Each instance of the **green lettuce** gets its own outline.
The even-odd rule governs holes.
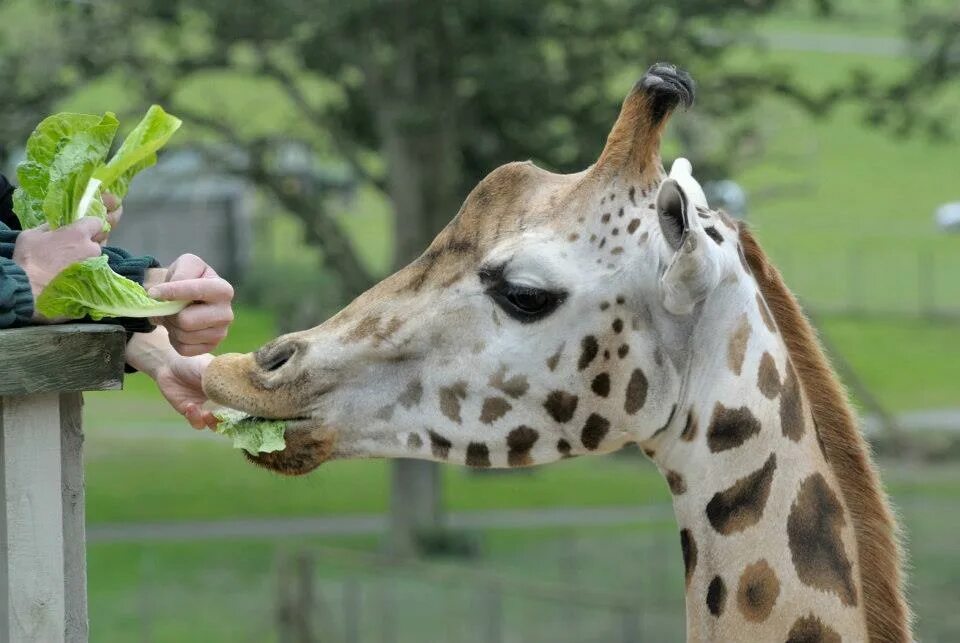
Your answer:
[[[223,409],[213,413],[218,420],[216,432],[232,439],[234,448],[242,449],[252,454],[273,452],[285,449],[286,445],[284,436],[286,422],[282,420],[272,420],[250,416],[241,412],[230,409]]]
[[[156,153],[172,136],[178,130],[182,123],[180,119],[168,114],[159,105],[152,105],[139,124],[131,131],[115,154],[108,163],[94,172],[93,178],[101,183],[102,189],[111,193],[121,199],[126,196],[132,178],[139,172],[154,165],[157,161]]]
[[[36,299],[36,310],[49,319],[64,318],[75,319],[89,316],[92,320],[99,320],[105,317],[160,317],[175,314],[184,308],[188,302],[178,301],[160,301],[150,298],[141,285],[110,270],[107,255],[101,255],[69,266],[52,279]]]
[[[137,173],[155,164],[157,159],[156,153],[180,127],[181,121],[154,104],[126,138],[112,158],[107,159],[119,125],[115,115],[108,112],[102,116],[67,113],[58,114],[43,120],[27,141],[25,160],[17,166],[19,186],[14,195],[14,209],[24,229],[33,228],[45,222],[53,229],[72,223],[84,216],[94,216],[104,219],[104,226],[108,229],[102,192],[110,192],[121,199],[128,193],[130,182]]]
[[[77,219],[78,208],[93,174],[103,163],[108,154],[119,124],[115,116],[109,112],[103,116],[63,113],[46,118],[37,127],[26,142],[26,159],[17,166],[19,186],[13,197],[15,211],[24,229],[32,228],[46,222],[54,229],[71,223]],[[89,214],[105,219],[106,211],[101,199],[96,198],[98,204],[89,209]]]

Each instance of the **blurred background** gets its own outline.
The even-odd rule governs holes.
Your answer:
[[[0,166],[11,174],[33,125],[55,111],[115,112],[129,129],[152,102],[183,118],[185,124],[157,168],[136,179],[113,243],[168,261],[186,251],[202,255],[238,286],[237,320],[222,350],[251,351],[280,332],[312,326],[423,249],[482,176],[503,162],[525,158],[557,171],[580,170],[596,158],[624,95],[650,64],[664,59],[689,69],[700,84],[696,108],[674,118],[664,149],[665,162],[687,155],[715,203],[748,220],[811,314],[859,410],[900,515],[911,557],[910,590],[920,641],[960,641],[960,511],[960,88],[960,10],[954,0],[741,0],[467,0],[451,3],[434,0],[129,0],[0,0]],[[639,452],[565,462],[545,469],[497,473],[373,461],[333,463],[302,479],[284,479],[253,468],[221,438],[191,430],[160,398],[149,379],[128,377],[125,392],[88,395],[86,469],[91,633],[93,641],[466,642],[681,641],[684,636],[682,562],[666,484]]]

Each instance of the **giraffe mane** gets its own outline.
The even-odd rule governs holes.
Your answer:
[[[777,324],[811,407],[814,422],[823,444],[828,462],[839,483],[843,497],[852,517],[857,546],[867,631],[871,641],[910,641],[912,615],[904,597],[901,564],[900,532],[870,455],[870,449],[860,432],[845,390],[835,374],[823,350],[816,331],[803,313],[799,302],[785,284],[780,273],[770,262],[746,225],[739,223],[740,240],[748,263],[759,285],[761,293]]]

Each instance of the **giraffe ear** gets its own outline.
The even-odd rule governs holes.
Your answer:
[[[656,200],[658,218],[663,236],[671,256],[660,282],[661,299],[669,312],[679,315],[690,314],[696,305],[706,297],[719,281],[719,258],[715,253],[716,244],[707,243],[708,239],[690,201],[690,197],[677,179],[669,178],[662,182]]]

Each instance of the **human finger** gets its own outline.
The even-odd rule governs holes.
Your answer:
[[[168,329],[173,342],[178,345],[187,346],[206,346],[211,345],[215,346],[225,338],[227,334],[226,328],[222,327],[217,327],[189,332],[176,329]]]
[[[217,278],[198,278],[175,281],[170,281],[152,287],[148,294],[155,299],[187,301],[224,302],[232,301],[234,289],[225,279]]]
[[[229,325],[234,319],[232,308],[227,304],[192,304],[170,318],[165,325],[182,331],[191,332],[214,328],[223,328]]]

